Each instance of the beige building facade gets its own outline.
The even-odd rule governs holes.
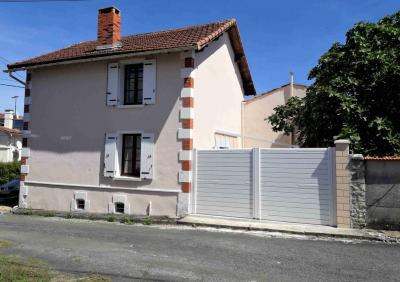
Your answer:
[[[286,148],[295,146],[292,134],[286,135],[280,132],[274,132],[270,123],[265,119],[274,113],[274,108],[281,105],[284,105],[290,97],[294,96],[304,98],[307,86],[301,84],[289,83],[243,102],[242,112],[243,114],[243,148],[250,148],[258,147],[263,148]]]
[[[114,7],[99,10],[99,40],[87,42],[8,66],[10,71],[27,70],[21,175],[20,207],[70,212],[118,213],[159,216],[176,216],[188,213],[192,180],[192,148],[216,148],[230,142],[241,148],[241,104],[245,95],[254,95],[255,91],[239,36],[235,20],[155,33],[123,37],[113,35],[119,32],[120,11]],[[100,27],[105,21],[118,21],[111,29]],[[175,43],[174,37],[182,37],[182,42]]]

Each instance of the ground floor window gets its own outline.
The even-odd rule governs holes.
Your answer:
[[[141,134],[124,134],[122,142],[122,166],[121,175],[125,176],[129,176],[140,177],[140,167],[141,145]]]
[[[84,210],[85,208],[85,200],[81,199],[77,199],[76,202],[76,208],[80,210]]]
[[[124,204],[124,203],[117,202],[119,203],[115,203],[115,213],[119,213],[123,214],[125,209]]]

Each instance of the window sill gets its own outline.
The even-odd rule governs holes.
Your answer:
[[[139,108],[144,107],[144,104],[139,104],[135,105],[118,105],[115,107],[119,108],[123,108],[121,109],[128,108]]]
[[[131,181],[142,181],[142,179],[138,177],[134,177],[120,176],[116,176],[118,177],[114,177],[113,180]]]

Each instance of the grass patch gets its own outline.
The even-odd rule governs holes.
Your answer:
[[[5,240],[0,240],[0,248],[5,248],[13,246],[11,245],[13,244],[9,241]]]
[[[3,282],[10,281],[39,282],[50,281],[51,277],[49,270],[46,264],[39,260],[34,259],[30,258],[24,258],[13,256],[8,256],[0,255],[0,281]]]
[[[11,281],[22,282],[59,282],[63,281],[74,282],[111,282],[112,280],[106,277],[94,274],[84,277],[76,278],[68,274],[58,273],[51,271],[46,263],[41,260],[32,258],[25,258],[18,256],[8,256],[0,254],[0,282],[7,282]]]

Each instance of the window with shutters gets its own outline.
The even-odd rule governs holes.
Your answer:
[[[124,105],[137,105],[143,103],[143,64],[133,64],[129,65],[125,65],[125,69],[124,72],[125,76],[124,81]]]
[[[129,176],[140,177],[141,161],[141,134],[123,134],[122,147],[122,153],[121,176]]]
[[[156,96],[156,88],[157,66],[156,60],[141,60],[132,59],[128,60],[124,60],[117,62],[108,63],[106,102],[107,106],[122,108],[131,108],[140,107],[147,105],[155,104]]]
[[[121,132],[107,133],[105,135],[104,164],[104,176],[118,180],[131,180],[136,181],[146,179],[153,179],[154,146],[154,135],[155,134],[135,131],[125,131]]]

